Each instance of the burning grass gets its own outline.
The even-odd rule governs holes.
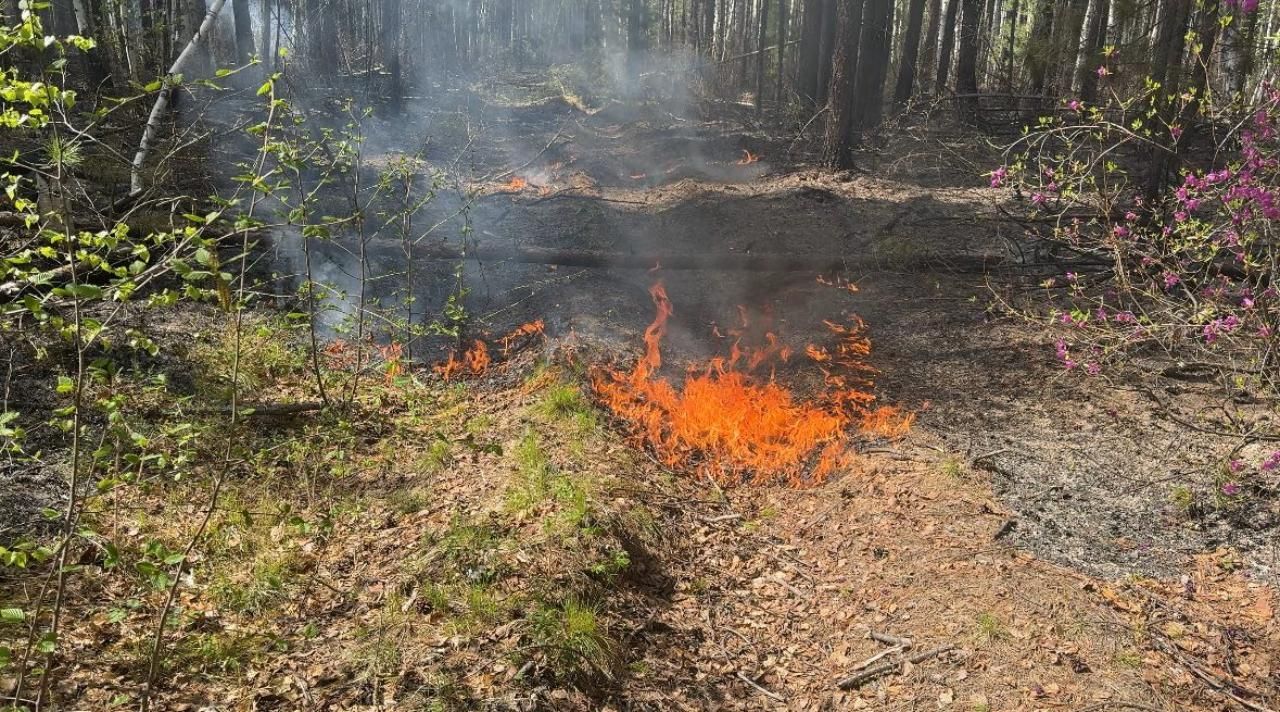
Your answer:
[[[450,354],[447,360],[433,368],[434,372],[446,380],[465,375],[475,377],[484,374],[493,363],[494,359],[485,341],[476,338],[471,345],[460,354],[456,351]],[[546,329],[542,319],[519,326],[496,341],[501,346],[501,356],[506,359],[516,350],[541,337]]]
[[[804,351],[822,373],[826,389],[812,401],[803,399],[775,380],[772,366],[790,360],[792,352],[771,333],[765,333],[765,346],[743,350],[740,344],[743,332],[733,332],[734,342],[728,357],[713,358],[703,369],[689,371],[681,388],[656,375],[662,364],[660,346],[673,308],[661,281],[650,289],[657,313],[644,335],[645,353],[630,372],[599,368],[591,376],[596,395],[609,410],[629,424],[634,434],[670,468],[694,469],[724,485],[786,483],[793,486],[809,486],[822,482],[848,459],[848,430],[855,426],[877,435],[896,438],[908,432],[914,416],[890,407],[873,408],[872,379],[874,371],[864,360],[871,348],[861,319],[847,325],[827,322],[838,341],[833,350],[810,344]],[[757,375],[767,365],[771,366],[767,379]]]

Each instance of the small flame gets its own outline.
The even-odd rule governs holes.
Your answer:
[[[445,362],[434,367],[434,371],[446,380],[463,373],[475,376],[482,374],[488,367],[491,361],[487,345],[481,340],[475,340],[460,359],[454,351]]]
[[[743,149],[743,158],[737,161],[736,164],[742,166],[750,165],[759,161],[761,157],[757,154],[753,154],[750,150]]]
[[[647,178],[647,173],[636,173],[629,176],[632,180],[643,180]]]
[[[528,181],[522,177],[517,176],[513,178],[503,186],[507,191],[514,192],[522,192],[528,185]]]

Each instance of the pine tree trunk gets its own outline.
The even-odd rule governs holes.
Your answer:
[[[942,38],[938,58],[937,74],[934,88],[936,93],[945,91],[949,76],[955,41],[955,35],[958,11],[962,0],[947,0],[947,8],[942,27]]]
[[[819,53],[821,46],[823,0],[804,0],[796,79],[796,90],[802,99],[814,101],[817,95]]]
[[[905,104],[912,96],[914,89],[925,5],[925,0],[910,0],[903,39],[898,75],[895,84],[894,103],[898,105]]]
[[[852,150],[854,143],[855,86],[859,60],[859,44],[863,19],[863,0],[842,0],[838,3],[836,17],[836,42],[829,89],[830,109],[826,130],[823,155],[825,163],[831,168],[842,170],[852,167]]]
[[[1153,47],[1151,81],[1158,86],[1156,112],[1148,127],[1156,137],[1149,158],[1145,189],[1145,195],[1148,201],[1154,201],[1167,183],[1169,169],[1173,162],[1172,151],[1176,150],[1171,143],[1166,143],[1161,137],[1169,132],[1165,127],[1175,119],[1176,103],[1183,72],[1183,57],[1185,38],[1193,0],[1164,0],[1157,25],[1157,37]]]
[[[767,54],[765,50],[767,41],[769,10],[769,0],[759,0],[758,36],[755,73],[755,109],[757,113],[761,112],[764,92],[765,68]]]
[[[1219,3],[1208,3],[1200,8],[1200,19],[1197,30],[1199,46],[1191,73],[1189,92],[1192,98],[1184,108],[1181,123],[1186,124],[1195,118],[1204,102],[1205,92],[1209,90],[1209,77],[1212,70],[1212,60],[1218,39],[1220,24]]]
[[[395,112],[400,109],[403,93],[400,51],[401,23],[401,0],[382,0],[381,11],[381,25],[380,42],[384,68],[390,75],[390,85],[387,90],[391,108]]]
[[[956,70],[956,93],[962,95],[974,95],[978,92],[977,71],[978,49],[982,7],[981,0],[963,0],[963,4],[959,32],[959,47]],[[977,119],[977,97],[971,97],[963,100],[960,106],[964,121],[971,122]]]
[[[1107,43],[1107,24],[1110,13],[1110,0],[1093,0],[1090,9],[1087,38],[1082,60],[1078,69],[1077,83],[1080,88],[1080,98],[1087,102],[1094,102],[1097,97],[1098,78],[1097,71],[1103,60],[1102,54]]]
[[[1089,0],[1068,0],[1061,8],[1061,22],[1055,22],[1056,35],[1055,40],[1056,54],[1062,60],[1054,73],[1053,89],[1057,95],[1067,94],[1071,92],[1081,51],[1081,36]]]
[[[1249,12],[1236,11],[1231,23],[1226,27],[1225,48],[1224,57],[1226,64],[1228,87],[1233,99],[1238,98],[1244,93],[1249,77],[1253,73],[1257,30],[1260,10]]]
[[[852,2],[857,0],[823,0],[823,16],[821,42],[819,51],[817,96],[815,103],[819,106],[827,106],[830,100],[830,92],[836,61],[835,54],[838,41],[839,12],[838,3],[843,2]],[[859,14],[862,2],[858,2]]]
[[[255,53],[249,4],[250,0],[233,0],[232,5],[237,57],[237,64],[242,65],[247,65]]]
[[[921,50],[920,75],[922,85],[926,85],[929,91],[932,91],[937,63],[938,46],[943,10],[942,0],[928,0],[928,22]]]
[[[777,32],[778,42],[775,100],[780,107],[785,104],[784,95],[785,62],[787,50],[789,23],[789,11],[787,0],[778,0],[777,9],[778,28]]]
[[[1014,91],[1015,73],[1014,59],[1016,52],[1016,35],[1018,26],[1021,20],[1021,0],[1012,0],[1006,20],[1008,27],[1004,57],[1006,65],[1005,78],[1005,90],[1011,93]]]
[[[858,63],[855,90],[856,102],[854,118],[854,125],[859,132],[878,126],[883,116],[884,86],[888,70],[892,35],[892,0],[865,0],[861,36],[859,41],[860,55]]]
[[[1030,74],[1030,93],[1037,95],[1044,94],[1049,69],[1054,60],[1053,36],[1054,0],[1041,0],[1036,10],[1030,38],[1027,44],[1025,55],[1025,61]]]

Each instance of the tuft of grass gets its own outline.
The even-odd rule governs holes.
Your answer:
[[[1004,625],[997,616],[989,612],[984,612],[977,617],[978,634],[984,640],[989,642],[1003,638],[1007,635]]]
[[[539,605],[529,617],[533,642],[544,654],[548,665],[557,678],[569,684],[583,684],[595,679],[613,679],[618,661],[618,645],[608,634],[596,608],[571,597],[558,605]]]
[[[555,473],[550,461],[534,433],[527,430],[514,450],[516,469],[516,475],[506,495],[506,503],[508,510],[517,513],[526,513],[544,504],[551,495]]]
[[[391,509],[397,513],[404,515],[416,513],[425,509],[430,499],[430,494],[428,490],[418,487],[401,489],[390,492],[386,495],[387,502]]]
[[[164,664],[167,670],[175,671],[198,672],[208,675],[237,672],[249,666],[267,647],[265,638],[258,636],[220,632],[216,633],[201,633],[182,637],[177,642],[174,650],[165,657]]]
[[[260,613],[272,607],[286,598],[288,589],[303,569],[303,562],[295,551],[288,550],[264,553],[254,558],[248,570],[238,575],[233,572],[219,571],[214,573],[210,586],[210,594],[219,607],[240,613]]]
[[[572,422],[583,429],[596,426],[595,413],[590,403],[582,391],[578,386],[569,384],[559,384],[548,389],[546,393],[538,405],[538,410],[544,415],[555,420]]]
[[[954,480],[961,480],[965,479],[967,473],[967,469],[963,460],[955,455],[946,457],[940,464],[939,469],[942,475]]]

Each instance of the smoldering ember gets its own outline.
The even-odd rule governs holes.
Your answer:
[[[1280,287],[1271,279],[1280,259],[1280,0],[0,0],[0,711],[464,710],[1070,710],[1074,712],[1280,710]]]

